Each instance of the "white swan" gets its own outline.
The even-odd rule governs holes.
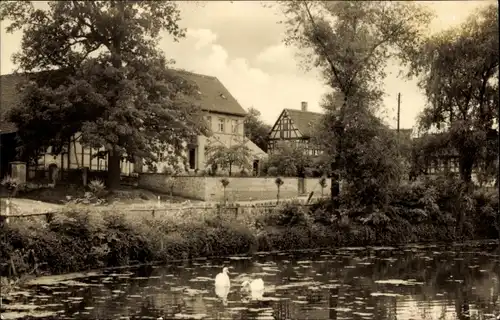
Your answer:
[[[230,282],[229,275],[228,277],[229,272],[227,267],[224,267],[221,273],[218,274],[215,279],[215,292],[218,297],[222,300],[223,305],[227,305],[227,297],[229,293],[230,287]]]
[[[224,267],[221,273],[217,274],[216,278],[215,279],[215,286],[218,287],[230,287],[230,282],[229,275],[228,277],[229,272],[227,267]]]
[[[264,282],[260,277],[259,279],[255,279],[251,281],[251,282],[247,280],[242,283],[242,290],[250,293],[253,300],[254,299],[262,299],[265,289]]]

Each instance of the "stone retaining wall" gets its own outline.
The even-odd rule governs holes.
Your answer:
[[[168,194],[170,191],[170,186],[173,186],[173,194],[177,196],[206,201],[223,201],[224,197],[224,189],[220,181],[221,177],[184,176],[168,177],[163,174],[157,173],[145,173],[140,175],[139,180],[139,187],[149,190]],[[226,188],[226,199],[231,202],[238,201],[267,200],[273,200],[277,198],[277,187],[275,183],[275,177],[225,177],[229,180],[229,184]],[[305,178],[302,183],[299,178],[294,178],[284,177],[282,179],[284,183],[280,188],[280,198],[285,199],[306,196],[313,190],[315,196],[321,196],[321,188],[319,184],[319,178]],[[325,196],[329,195],[330,189],[330,182],[327,178],[327,186],[323,190]]]

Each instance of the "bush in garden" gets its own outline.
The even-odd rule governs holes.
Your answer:
[[[267,175],[270,176],[277,176],[278,174],[278,168],[273,166],[272,166],[267,169]]]

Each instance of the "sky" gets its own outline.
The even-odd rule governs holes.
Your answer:
[[[263,121],[272,125],[284,108],[300,109],[301,101],[307,101],[309,111],[323,112],[320,105],[323,96],[328,90],[316,70],[305,72],[299,65],[300,60],[296,57],[294,49],[283,44],[284,25],[278,24],[281,17],[275,9],[264,7],[260,1],[216,1],[199,3],[199,2],[180,2],[182,17],[181,26],[187,28],[187,36],[179,42],[173,42],[166,34],[159,45],[168,58],[173,58],[176,62],[175,67],[198,73],[214,76],[218,78],[245,109],[253,107],[260,111]],[[425,105],[426,99],[417,86],[417,81],[399,78],[398,74],[402,67],[395,61],[389,63],[385,87],[384,110],[385,118],[390,126],[396,127],[397,101],[397,94],[401,92],[401,105],[400,128],[410,128],[414,126],[419,113]],[[492,2],[491,1],[426,1],[425,5],[431,6],[437,16],[431,25],[431,32],[438,32],[460,24],[473,10]],[[16,67],[11,60],[11,56],[20,49],[21,33],[8,34],[5,30],[5,24],[1,24],[1,60],[0,71],[2,75],[13,72]],[[47,6],[44,2],[36,2],[37,7]]]

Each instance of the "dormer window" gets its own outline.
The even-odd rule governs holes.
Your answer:
[[[227,99],[225,95],[221,93],[220,92],[220,97],[223,99]]]

